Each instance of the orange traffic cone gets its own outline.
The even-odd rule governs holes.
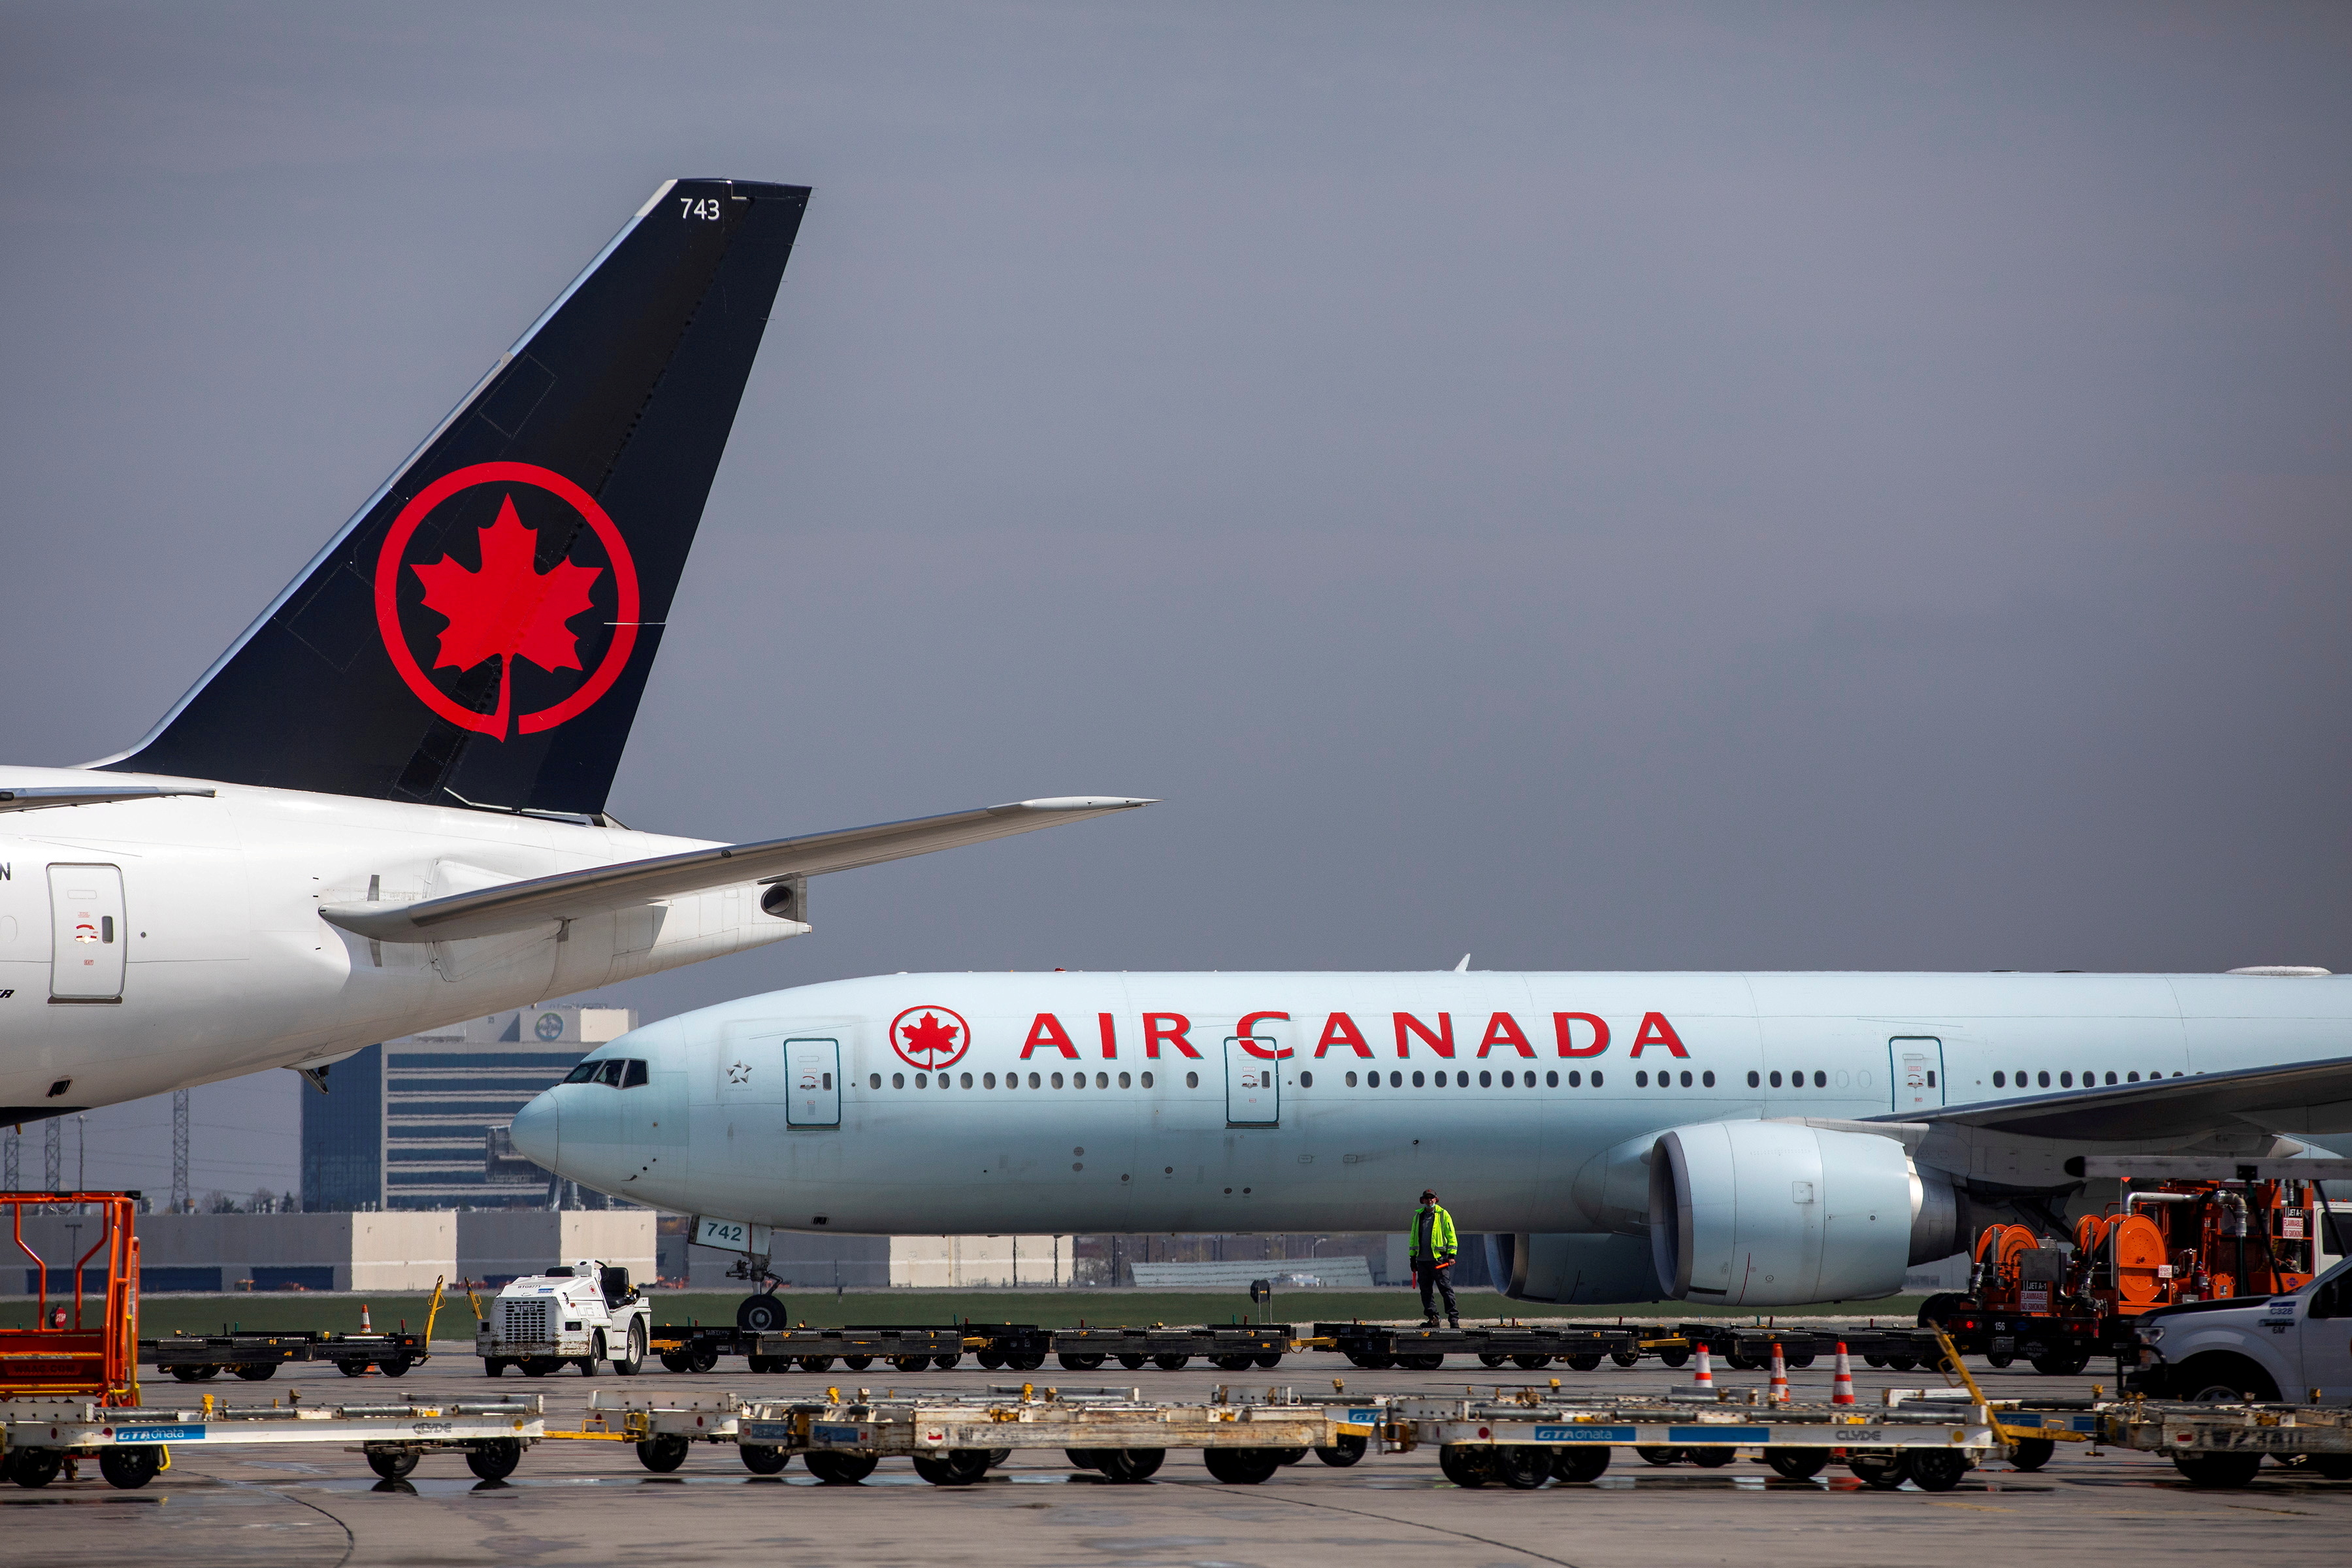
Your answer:
[[[1790,1398],[1790,1389],[1787,1379],[1783,1349],[1780,1342],[1774,1342],[1771,1348],[1770,1378],[1768,1394],[1768,1404],[1787,1404]]]
[[[1717,1391],[1711,1373],[1707,1348],[1702,1344],[1696,1348],[1696,1371],[1694,1384],[1696,1390],[1711,1394]]]
[[[1844,1342],[1837,1343],[1835,1365],[1831,1403],[1834,1405],[1854,1405],[1856,1401],[1848,1352]]]
[[[372,1334],[373,1331],[368,1304],[363,1302],[362,1308],[362,1317],[360,1332],[363,1334]]]

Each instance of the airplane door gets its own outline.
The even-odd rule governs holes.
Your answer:
[[[1892,1108],[1896,1113],[1942,1107],[1945,1103],[1942,1043],[1939,1038],[1928,1037],[1907,1037],[1890,1039],[1890,1077],[1893,1086]]]
[[[790,1087],[786,1124],[795,1128],[838,1128],[840,1121],[839,1048],[837,1040],[827,1038],[793,1038],[784,1042],[785,1067]]]
[[[127,939],[121,872],[115,865],[54,864],[48,867],[53,918],[52,999],[77,1002],[117,1002],[122,997]]]
[[[1275,1126],[1279,1124],[1279,1096],[1283,1062],[1257,1056],[1255,1051],[1273,1051],[1281,1048],[1281,1038],[1265,1026],[1259,1026],[1251,1037],[1228,1036],[1224,1040],[1227,1113],[1229,1126]]]

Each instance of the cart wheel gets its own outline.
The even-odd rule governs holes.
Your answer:
[[[814,1373],[822,1373],[830,1370],[834,1364],[835,1358],[829,1355],[812,1355],[800,1358],[799,1364],[803,1372]]]
[[[636,1453],[644,1468],[652,1472],[665,1474],[676,1471],[681,1467],[689,1451],[689,1444],[685,1437],[674,1435],[664,1435],[639,1441],[635,1446]]]
[[[961,1358],[961,1353],[938,1355],[931,1358],[931,1364],[938,1370],[945,1371],[953,1369],[960,1364]]]
[[[1954,1449],[1943,1450],[1924,1448],[1912,1451],[1908,1458],[1908,1477],[1923,1490],[1933,1492],[1948,1491],[1957,1487],[1971,1468],[1970,1457],[1963,1450]]]
[[[1165,1458],[1165,1450],[1153,1448],[1125,1448],[1095,1451],[1097,1462],[1093,1467],[1111,1481],[1117,1483],[1137,1483],[1147,1479],[1160,1468]]]
[[[1990,1366],[1996,1369],[2005,1369],[2014,1363],[2015,1358],[2012,1354],[2005,1352],[1987,1352],[1984,1358]]]
[[[1011,1370],[1031,1372],[1041,1369],[1045,1364],[1045,1352],[1042,1350],[1029,1350],[1017,1352],[1006,1352],[1006,1365]]]
[[[1829,1463],[1830,1452],[1827,1448],[1781,1447],[1766,1448],[1764,1452],[1764,1461],[1781,1477],[1795,1481],[1808,1480],[1822,1471]]]
[[[1398,1358],[1392,1353],[1382,1352],[1367,1352],[1358,1364],[1368,1370],[1389,1370],[1398,1364]]]
[[[921,1371],[929,1367],[929,1356],[898,1356],[887,1358],[895,1369],[904,1373],[913,1373]]]
[[[2202,1489],[2231,1489],[2243,1486],[2252,1479],[2260,1466],[2261,1455],[2229,1452],[2187,1453],[2175,1451],[2171,1457],[2179,1472],[2191,1487]]]
[[[1260,1484],[1273,1476],[1280,1467],[1271,1451],[1255,1448],[1212,1447],[1202,1450],[1204,1466],[1215,1479],[1225,1484]]]
[[[1590,1482],[1598,1479],[1608,1468],[1612,1450],[1606,1445],[1595,1444],[1589,1447],[1561,1449],[1554,1455],[1554,1474],[1562,1483]]]
[[[1549,1365],[1553,1359],[1550,1355],[1539,1353],[1522,1353],[1510,1356],[1513,1364],[1521,1369],[1530,1371],[1538,1370]]]
[[[1597,1352],[1580,1352],[1563,1358],[1566,1365],[1575,1371],[1587,1373],[1598,1370],[1604,1357]]]
[[[865,1371],[872,1365],[873,1357],[866,1355],[850,1355],[843,1358],[843,1365],[849,1371]]]
[[[510,1475],[519,1464],[522,1452],[522,1446],[519,1439],[488,1439],[467,1452],[467,1464],[476,1476],[485,1481],[499,1481]]]
[[[1363,1436],[1342,1434],[1338,1436],[1332,1445],[1313,1449],[1316,1456],[1323,1464],[1335,1468],[1349,1468],[1360,1462],[1368,1452],[1368,1439]]]
[[[2054,1457],[2056,1442],[2047,1438],[2024,1438],[2009,1445],[2006,1458],[2013,1468],[2028,1472],[2039,1470]]]
[[[1632,1368],[1637,1365],[1640,1358],[1637,1352],[1624,1351],[1614,1351],[1610,1353],[1610,1359],[1620,1368]]]
[[[1670,1347],[1658,1352],[1661,1363],[1668,1368],[1679,1368],[1688,1363],[1691,1353],[1687,1347]]]
[[[1447,1479],[1465,1489],[1481,1489],[1493,1479],[1492,1468],[1493,1448],[1482,1446],[1449,1444],[1441,1447],[1439,1452],[1440,1469]],[[1206,1453],[1216,1454],[1223,1450],[1210,1449]]]
[[[951,1449],[936,1454],[921,1454],[914,1457],[913,1465],[918,1474],[929,1484],[944,1487],[961,1487],[974,1484],[983,1478],[989,1467],[987,1449]]]
[[[486,1357],[483,1361],[484,1374],[488,1377],[495,1379],[500,1377],[509,1363],[504,1358]]]
[[[1874,1368],[1885,1368],[1887,1364],[1887,1359],[1883,1354],[1873,1352],[1864,1352],[1863,1358],[1865,1365]]]
[[[1480,1352],[1477,1357],[1481,1364],[1490,1369],[1499,1369],[1509,1358],[1505,1353],[1489,1352]]]
[[[21,1448],[9,1453],[6,1458],[8,1478],[20,1487],[37,1489],[47,1486],[62,1470],[66,1457],[64,1450],[48,1448]]]
[[[1138,1354],[1119,1354],[1117,1359],[1122,1367],[1130,1371],[1139,1370],[1147,1364],[1150,1358]]]
[[[2339,1454],[2315,1454],[2307,1457],[2306,1463],[2310,1469],[2325,1479],[2336,1481],[2352,1480],[2352,1455]]]
[[[808,1452],[804,1459],[807,1468],[822,1483],[829,1485],[850,1485],[857,1483],[872,1473],[877,1463],[877,1456],[870,1454],[820,1449]]]
[[[1282,1359],[1281,1352],[1261,1352],[1255,1357],[1255,1364],[1261,1369],[1272,1369],[1278,1366]]]
[[[1423,1352],[1412,1355],[1400,1355],[1397,1359],[1400,1365],[1409,1370],[1424,1372],[1439,1370],[1444,1364],[1444,1356],[1443,1352]]]
[[[1727,1351],[1724,1357],[1725,1363],[1730,1369],[1739,1371],[1758,1371],[1764,1364],[1763,1361],[1749,1356],[1736,1351]]]
[[[1867,1485],[1875,1489],[1891,1490],[1898,1489],[1908,1476],[1908,1458],[1903,1451],[1887,1449],[1856,1449],[1849,1452],[1846,1462],[1850,1472]]]
[[[1181,1370],[1186,1366],[1190,1358],[1186,1354],[1157,1354],[1151,1358],[1154,1365],[1164,1371],[1172,1372]]]
[[[162,1468],[163,1450],[157,1444],[111,1445],[99,1451],[100,1470],[109,1484],[120,1489],[137,1489],[148,1484]]]
[[[1075,1371],[1093,1371],[1101,1368],[1107,1358],[1103,1353],[1069,1352],[1057,1353],[1056,1360],[1064,1369]]]
[[[787,1468],[793,1451],[781,1446],[746,1443],[739,1447],[740,1455],[746,1468],[758,1475],[775,1475]]]
[[[717,1349],[701,1344],[695,1349],[688,1359],[688,1370],[696,1373],[708,1373],[715,1369],[719,1359]]]
[[[234,1370],[236,1377],[247,1381],[263,1381],[270,1379],[278,1369],[278,1363],[237,1366]]]
[[[415,1364],[413,1357],[403,1355],[382,1360],[376,1365],[383,1376],[395,1379],[405,1375]]]
[[[976,1352],[976,1361],[982,1369],[992,1371],[1002,1370],[1005,1363],[1003,1354],[993,1350]]]
[[[1552,1476],[1553,1456],[1548,1448],[1531,1444],[1500,1444],[1494,1447],[1490,1470],[1495,1479],[1512,1489],[1536,1489]]]
[[[368,1450],[365,1457],[372,1470],[381,1478],[390,1480],[403,1479],[416,1468],[420,1457],[419,1451],[412,1448],[373,1448]]]
[[[612,1359],[613,1370],[617,1375],[633,1376],[640,1372],[646,1355],[646,1336],[643,1321],[634,1320],[627,1326],[623,1354]]]
[[[355,1359],[341,1360],[336,1363],[343,1375],[352,1378],[357,1378],[365,1375],[371,1364],[367,1359]]]
[[[1208,1358],[1212,1365],[1221,1370],[1239,1372],[1250,1369],[1254,1365],[1255,1357],[1251,1354],[1218,1354]]]
[[[992,1469],[999,1468],[1010,1459],[1013,1454],[1013,1449],[1007,1448],[992,1448],[985,1451],[989,1458],[989,1468]]]
[[[1301,1463],[1312,1450],[1307,1447],[1297,1447],[1269,1450],[1276,1458],[1278,1465],[1286,1467]]]
[[[1906,1373],[1916,1369],[1919,1363],[1914,1357],[1905,1354],[1895,1354],[1887,1357],[1885,1364],[1888,1369],[1901,1373]]]
[[[1663,1467],[1674,1465],[1685,1458],[1685,1451],[1678,1447],[1667,1446],[1643,1445],[1635,1447],[1635,1451],[1639,1457],[1651,1465]]]
[[[555,1357],[535,1357],[523,1358],[520,1364],[525,1374],[531,1377],[544,1377],[557,1371],[562,1363]]]
[[[207,1369],[202,1366],[194,1364],[173,1365],[169,1370],[175,1379],[184,1383],[193,1383],[202,1380],[205,1374]]]
[[[1812,1365],[1816,1358],[1816,1351],[1808,1345],[1800,1347],[1789,1347],[1784,1350],[1784,1364],[1790,1369],[1803,1369]]]
[[[1736,1448],[1724,1446],[1696,1447],[1685,1451],[1690,1463],[1701,1468],[1719,1468],[1730,1465],[1738,1456]]]
[[[2087,1352],[2066,1350],[2032,1357],[2032,1363],[2037,1372],[2046,1375],[2071,1376],[2079,1374],[2087,1367],[2089,1357]]]
[[[658,1354],[659,1363],[666,1370],[674,1373],[682,1373],[691,1370],[691,1356],[675,1352],[663,1352]]]

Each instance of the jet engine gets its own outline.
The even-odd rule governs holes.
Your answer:
[[[1669,1297],[1732,1305],[1775,1306],[1889,1295],[1900,1289],[1907,1265],[1947,1257],[1961,1248],[1959,1205],[1949,1184],[1932,1171],[1922,1173],[1896,1139],[1784,1122],[1744,1121],[1686,1125],[1658,1135],[1650,1163],[1650,1236],[1653,1261],[1661,1289]]]

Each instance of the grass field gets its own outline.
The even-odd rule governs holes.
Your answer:
[[[1241,1293],[1108,1290],[905,1291],[853,1293],[785,1292],[794,1321],[814,1326],[1017,1322],[1042,1326],[1192,1324],[1274,1321],[1297,1324],[1355,1319],[1394,1321],[1418,1318],[1418,1300],[1408,1290],[1279,1292],[1270,1311],[1254,1306]],[[231,1326],[247,1331],[313,1330],[356,1331],[363,1300],[378,1331],[424,1328],[428,1299],[423,1294],[335,1295],[289,1293],[153,1297],[142,1303],[141,1337],[219,1332]],[[1494,1322],[1500,1317],[1611,1319],[1657,1321],[1720,1317],[1748,1319],[1759,1314],[1670,1301],[1618,1308],[1561,1308],[1529,1302],[1511,1302],[1490,1291],[1471,1291],[1459,1296],[1465,1323]],[[653,1299],[656,1323],[731,1323],[739,1295],[657,1292]],[[1780,1309],[1778,1317],[1869,1318],[1907,1323],[1914,1321],[1921,1297],[1896,1297],[1880,1300]],[[434,1334],[444,1341],[471,1338],[474,1316],[463,1294],[446,1297]],[[30,1326],[33,1305],[21,1299],[0,1303],[0,1323]]]

